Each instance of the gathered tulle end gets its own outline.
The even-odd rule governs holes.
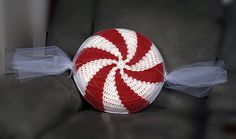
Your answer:
[[[8,67],[8,72],[12,73],[16,73],[17,78],[20,79],[26,79],[44,76],[51,75],[57,75],[61,74],[67,70],[72,69],[73,62],[72,64],[72,62],[64,52],[59,48],[55,46],[50,46],[46,47],[26,48],[21,48],[17,49],[11,54],[9,55],[7,60],[6,63],[6,67]]]
[[[202,62],[189,65],[176,69],[168,74],[167,74],[166,78],[165,87],[168,88],[176,90],[193,96],[200,97],[208,96],[212,87],[216,85],[222,84],[226,82],[227,80],[227,71],[223,68],[224,62],[222,61],[214,61],[210,62]]]

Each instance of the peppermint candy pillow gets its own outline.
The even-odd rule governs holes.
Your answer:
[[[110,29],[99,32],[87,39],[81,46],[73,60],[73,76],[78,88],[86,100],[98,110],[111,113],[120,113],[124,114],[137,112],[148,106],[158,95],[164,83],[165,76],[164,75],[165,71],[163,59],[157,48],[151,41],[141,34],[127,29],[113,28],[115,29]]]
[[[12,61],[8,62],[12,67],[20,79],[37,77],[49,75],[57,75],[62,73],[69,69],[72,71],[74,79],[78,88],[85,99],[97,109],[104,112],[125,114],[137,112],[148,106],[158,95],[165,81],[165,87],[179,91],[193,96],[200,97],[207,96],[210,92],[211,88],[216,85],[221,84],[227,81],[227,72],[223,67],[223,61],[202,62],[189,65],[179,68],[167,74],[166,73],[162,56],[156,47],[151,41],[141,34],[130,30],[115,28],[99,32],[87,39],[80,47],[72,62],[62,50],[55,46],[31,48],[22,48],[18,49],[14,52]]]

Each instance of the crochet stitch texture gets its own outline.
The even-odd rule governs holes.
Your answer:
[[[110,29],[99,32],[88,38],[82,45],[78,51],[73,61],[74,63],[74,78],[78,88],[85,99],[98,110],[111,113],[116,113],[125,114],[137,112],[148,106],[158,95],[164,83],[165,71],[163,59],[160,53],[154,44],[148,39],[141,34],[127,29],[113,28],[115,29]]]

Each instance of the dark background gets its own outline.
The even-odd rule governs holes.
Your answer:
[[[149,38],[158,46],[164,59],[168,71],[184,65],[205,61],[224,60],[226,68],[229,74],[229,81],[225,84],[220,86],[214,87],[208,97],[198,98],[187,95],[179,92],[166,89],[162,89],[161,93],[150,107],[138,113],[131,115],[117,115],[98,112],[94,109],[82,99],[72,79],[67,77],[68,73],[63,75],[44,77],[22,82],[17,80],[12,74],[0,75],[0,138],[7,139],[55,139],[100,138],[147,139],[151,138],[170,139],[190,139],[194,138],[215,139],[236,139],[236,60],[234,57],[236,53],[236,1],[206,0],[89,0],[54,0],[50,2],[50,14],[48,22],[46,45],[55,45],[61,48],[72,58],[84,40],[94,33],[102,29],[118,27],[130,29],[140,32]]]

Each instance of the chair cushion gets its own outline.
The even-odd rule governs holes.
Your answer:
[[[178,92],[174,90],[163,88],[160,93],[155,100],[151,105],[153,107],[159,107],[165,109],[169,111],[173,111],[177,113],[181,113],[187,115],[204,116],[206,109],[205,104],[206,106],[207,97],[199,98],[192,96],[189,95],[184,93]]]
[[[236,114],[227,114],[223,113],[219,114],[220,113],[215,113],[210,115],[206,123],[206,125],[205,138],[208,139],[214,138],[215,139],[235,139],[236,137]]]
[[[16,80],[14,76],[10,75],[5,75],[0,77],[0,138],[12,138],[27,139],[31,139],[35,137],[41,132],[43,132],[56,123],[64,118],[81,109],[81,99],[76,87],[72,80],[73,79],[66,78],[66,76],[52,76],[39,78],[26,81],[22,81]]]
[[[143,139],[154,139],[158,138],[167,139],[172,139],[193,138],[198,136],[198,132],[197,127],[202,125],[201,121],[195,121],[194,117],[190,117],[179,115],[174,113],[170,113],[162,109],[154,108],[148,108],[142,112],[130,115],[120,115],[97,112],[92,110],[86,110],[76,114],[67,120],[62,124],[54,129],[50,131],[41,138],[44,139],[74,139],[81,138],[86,139],[97,138],[97,137],[105,139],[115,138],[130,139],[128,138]]]
[[[53,3],[52,11],[52,15],[49,27],[48,35],[47,40],[47,45],[55,45],[59,47],[63,50],[68,54],[70,58],[73,58],[76,52],[85,39],[91,35],[93,22],[94,4],[94,0],[71,0],[67,1],[63,0],[55,0],[57,2]]]
[[[236,108],[236,94],[235,92],[236,88],[235,83],[236,85],[236,71],[229,71],[228,78],[228,82],[221,86],[216,87],[213,92],[210,96],[207,102],[207,108],[212,112],[227,112],[225,113],[231,112],[235,112]]]

